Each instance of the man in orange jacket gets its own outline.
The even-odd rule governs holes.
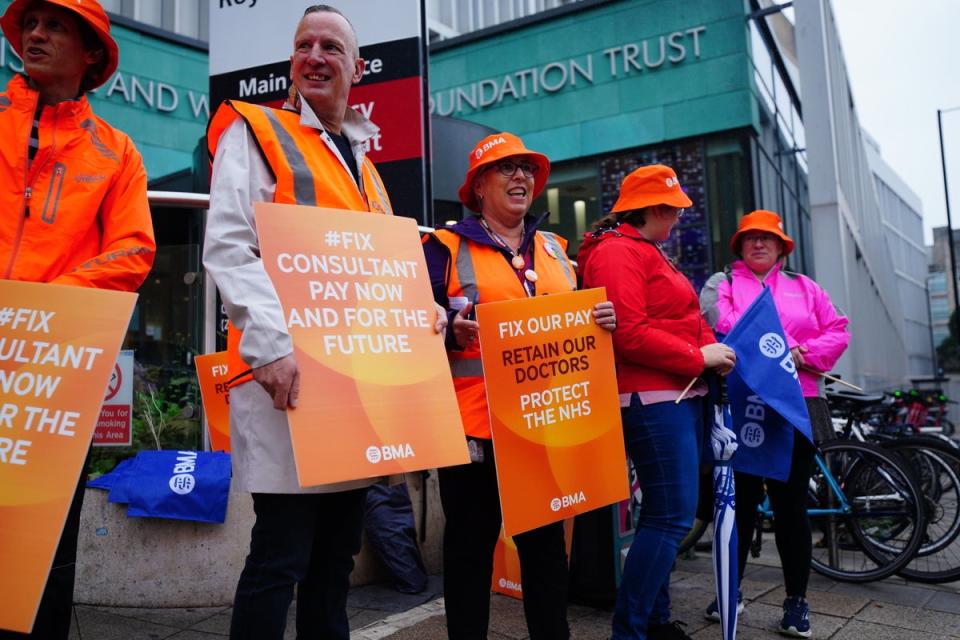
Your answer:
[[[0,19],[4,36],[23,61],[25,74],[12,77],[0,99],[0,278],[127,291],[138,289],[154,262],[155,245],[146,189],[147,179],[140,154],[127,136],[95,116],[84,94],[105,82],[117,68],[118,48],[110,33],[109,18],[96,0],[15,0]],[[69,632],[79,520],[82,505],[84,472],[78,484],[31,637],[66,640]],[[0,638],[25,637],[0,631]]]

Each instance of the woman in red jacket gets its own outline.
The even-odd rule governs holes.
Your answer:
[[[666,240],[684,208],[693,204],[681,187],[674,171],[662,164],[638,168],[623,180],[619,197],[610,214],[598,222],[593,233],[587,235],[578,256],[585,287],[606,287],[607,297],[616,307],[619,325],[613,335],[625,441],[643,492],[643,503],[635,537],[627,556],[613,620],[613,639],[687,638],[676,622],[670,623],[669,579],[679,541],[691,526],[697,503],[700,448],[703,441],[702,399],[707,387],[701,382],[676,403],[689,381],[710,368],[725,376],[735,365],[735,353],[728,347],[718,343],[701,316],[697,295],[687,279],[662,252],[657,244]]]

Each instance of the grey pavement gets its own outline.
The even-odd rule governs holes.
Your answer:
[[[841,640],[922,638],[926,640],[960,638],[960,582],[946,585],[924,585],[895,578],[868,584],[842,584],[812,573],[808,594],[814,638]],[[181,609],[111,608],[79,605],[71,640],[214,640],[228,635],[230,607]],[[348,608],[354,640],[445,640],[441,578],[432,576],[427,591],[419,595],[403,595],[379,584],[352,589]],[[781,637],[774,631],[779,621],[784,593],[772,538],[759,559],[750,561],[743,585],[746,609],[739,622],[738,638],[745,640]],[[702,611],[713,597],[712,569],[708,554],[700,553],[679,560],[673,575],[674,616],[687,624],[684,630],[696,639],[720,639],[720,627],[703,619]],[[490,639],[502,640],[525,640],[527,635],[520,601],[494,594],[491,605]],[[611,611],[570,604],[569,617],[573,639],[591,640],[609,638]],[[292,607],[286,637],[295,638]]]

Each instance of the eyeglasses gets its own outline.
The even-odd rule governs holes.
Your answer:
[[[501,175],[508,177],[513,177],[518,167],[526,178],[533,178],[539,169],[539,166],[530,162],[517,162],[510,160],[503,160],[494,165]]]
[[[769,233],[756,233],[754,234],[744,234],[742,238],[743,242],[756,243],[758,242],[763,243],[772,243],[780,239],[776,236]]]

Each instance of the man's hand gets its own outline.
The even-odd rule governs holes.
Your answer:
[[[434,328],[436,334],[444,335],[446,330],[447,324],[448,323],[446,310],[439,304],[435,303],[436,317]]]
[[[479,330],[479,324],[474,320],[467,319],[473,307],[473,303],[469,301],[457,312],[453,319],[453,329],[455,340],[460,347],[465,349],[469,347],[477,338]]]
[[[253,368],[253,376],[255,381],[261,385],[272,398],[274,408],[281,411],[297,406],[300,382],[299,368],[294,356],[290,354],[261,367]]]
[[[615,312],[613,302],[609,301],[598,302],[594,307],[593,312],[594,322],[603,329],[611,332],[615,330],[617,325]]]

